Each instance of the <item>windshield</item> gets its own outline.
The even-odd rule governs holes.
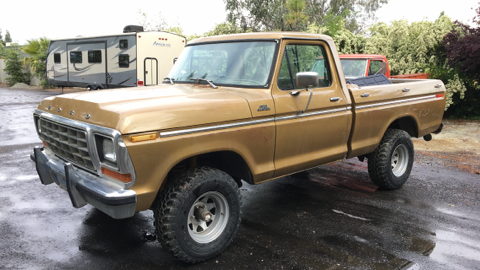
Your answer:
[[[365,77],[367,65],[367,59],[341,59],[341,64],[346,78],[348,78]]]
[[[261,42],[239,42],[208,44],[203,45],[187,46],[184,50],[168,75],[175,83],[182,82],[192,82],[199,79],[209,80],[216,84],[251,86],[263,87],[267,84],[270,73],[276,45],[275,41],[263,41]]]

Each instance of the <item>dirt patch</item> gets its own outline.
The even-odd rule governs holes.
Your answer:
[[[429,143],[422,139],[413,139],[416,152],[423,156],[416,162],[427,163],[439,163],[450,168],[455,167],[463,171],[480,174],[480,121],[450,120],[444,120],[445,126],[441,133],[437,135],[433,134],[433,138]],[[436,160],[441,158],[441,161]]]

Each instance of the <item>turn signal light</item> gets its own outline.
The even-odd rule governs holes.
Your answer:
[[[125,183],[127,183],[131,182],[131,175],[129,174],[121,174],[117,172],[113,171],[103,167],[101,167],[102,174],[103,174],[106,176],[108,176],[121,181]]]
[[[150,134],[134,136],[131,137],[131,142],[138,142],[142,141],[153,140],[157,139],[157,134],[155,133],[151,133],[153,134]]]
[[[436,96],[437,98],[442,97],[443,97],[443,94],[437,94]]]
[[[48,148],[48,146],[46,142],[44,141],[42,141],[43,145],[47,148]]]

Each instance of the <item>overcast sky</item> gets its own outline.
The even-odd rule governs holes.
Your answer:
[[[0,26],[4,38],[7,29],[16,43],[25,44],[27,39],[34,39],[44,36],[50,39],[65,38],[71,38],[79,35],[86,36],[121,33],[125,25],[139,24],[138,15],[140,9],[153,19],[161,11],[169,25],[179,25],[187,36],[195,33],[201,34],[214,28],[215,24],[224,22],[226,18],[225,5],[223,0],[178,0],[174,1],[158,0],[116,1],[85,0],[74,2],[54,0],[44,1],[28,0],[26,1],[2,1],[0,15]],[[380,21],[387,22],[392,20],[405,19],[411,21],[419,21],[425,18],[432,21],[443,11],[454,20],[459,20],[471,24],[471,20],[475,14],[471,8],[478,6],[478,0],[390,0],[388,4],[379,9],[376,14]]]

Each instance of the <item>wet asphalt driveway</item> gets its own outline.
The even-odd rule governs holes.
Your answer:
[[[153,216],[150,211],[139,213],[132,218],[124,220],[115,220],[90,206],[77,209],[72,207],[67,193],[55,185],[43,186],[29,157],[32,148],[40,143],[35,132],[32,117],[33,110],[42,99],[57,93],[37,90],[0,89],[0,269],[480,269],[480,175],[442,167],[441,163],[416,153],[416,162],[409,180],[402,189],[395,191],[381,191],[369,181],[366,164],[354,159],[318,167],[308,171],[255,186],[244,184],[241,191],[244,200],[241,226],[232,244],[221,256],[197,265],[188,265],[173,259],[153,237]]]

